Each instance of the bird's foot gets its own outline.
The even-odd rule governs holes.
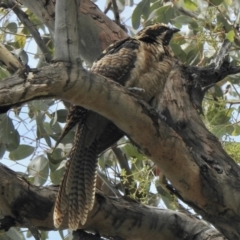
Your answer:
[[[166,116],[163,115],[161,110],[157,110],[158,116],[159,116],[161,120],[166,121],[167,120]]]

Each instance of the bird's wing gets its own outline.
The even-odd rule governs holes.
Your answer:
[[[97,114],[76,106],[72,108],[68,117],[68,125],[64,129],[69,130],[72,125],[69,128],[69,123],[75,123],[79,121],[75,136],[73,147],[70,156],[70,162],[68,165],[62,181],[55,205],[54,218],[55,226],[58,227],[61,225],[63,218],[68,210],[69,225],[72,229],[76,229],[80,222],[84,225],[88,213],[91,209],[94,202],[96,178],[97,155],[104,145],[108,147],[113,141],[108,138],[109,136],[117,141],[122,135],[119,129],[118,129],[106,119]],[[131,38],[127,38],[112,45],[107,48],[100,57],[98,61],[94,63],[91,71],[112,79],[122,84],[126,82],[130,76],[131,69],[134,68],[135,61],[137,57],[137,51],[140,43],[136,40]],[[105,140],[109,141],[106,145],[101,142]],[[110,124],[112,126],[110,131],[107,126]],[[64,137],[64,133],[60,136]],[[116,134],[114,133],[116,129]]]
[[[92,67],[91,71],[111,79],[123,85],[130,76],[131,69],[133,68],[137,57],[137,53],[139,46],[139,41],[133,38],[126,38],[115,43],[109,46],[100,56],[94,63]],[[79,106],[72,106],[69,111],[65,125],[60,136],[55,144],[55,148],[67,134],[76,124],[81,123],[88,113],[89,111]]]
[[[135,67],[135,63],[137,59],[140,43],[137,39],[132,38],[128,38],[117,42],[111,45],[102,53],[98,59],[93,65],[91,69],[92,72],[96,73],[111,79],[123,85],[124,85],[130,76],[131,70]]]

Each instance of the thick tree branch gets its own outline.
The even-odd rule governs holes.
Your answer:
[[[186,238],[185,233],[191,239],[217,239],[221,240],[225,239],[221,234],[201,221],[191,216],[188,216],[183,213],[159,209],[152,207],[147,207],[135,202],[128,202],[120,198],[109,198],[100,192],[97,192],[94,208],[91,212],[89,217],[84,227],[85,231],[96,232],[102,236],[111,237],[118,237],[122,239],[152,239],[181,240]],[[7,229],[12,226],[26,227],[30,224],[38,229],[45,230],[54,230],[53,219],[53,207],[58,188],[57,186],[41,187],[37,187],[30,184],[11,170],[0,164],[0,186],[1,192],[0,205],[1,215],[5,216],[0,222],[1,229],[5,228]],[[67,222],[65,218],[62,228],[67,228]]]
[[[225,233],[230,239],[234,239],[238,234],[237,229],[239,229],[240,222],[236,221],[230,227],[228,224],[229,218],[237,218],[240,216],[239,209],[239,202],[232,199],[231,195],[240,195],[238,190],[240,172],[238,167],[226,154],[214,136],[207,132],[198,115],[194,114],[195,125],[189,125],[189,131],[191,132],[195,126],[197,135],[190,135],[195,137],[195,141],[189,142],[189,138],[183,139],[176,134],[165,122],[158,118],[157,114],[149,108],[147,104],[133,97],[131,93],[123,87],[112,81],[83,70],[79,72],[79,68],[59,63],[42,69],[38,72],[34,74],[30,73],[26,81],[13,77],[0,82],[0,105],[6,105],[41,97],[56,97],[87,108],[105,116],[112,121],[129,136],[142,151],[146,155],[158,165],[174,187],[175,193],[202,215]],[[183,79],[184,73],[184,69],[176,62],[169,77],[168,83],[175,82],[171,90],[179,93],[180,95],[184,93],[181,89],[175,90],[187,82],[182,83],[177,79]],[[203,138],[204,144],[199,146],[191,145],[200,140],[202,135],[201,131],[205,131],[207,139]],[[173,125],[181,136],[183,126],[178,123]],[[179,107],[184,110],[185,108],[193,110],[190,101],[189,106]],[[168,119],[167,121],[171,126],[171,117],[167,115]],[[184,99],[180,100],[183,96],[177,100],[179,106]],[[209,144],[214,144],[214,148],[209,148]],[[222,161],[216,162],[216,158]],[[224,191],[230,194],[224,195]],[[184,124],[188,124],[187,119]],[[214,152],[208,152],[214,149]],[[229,214],[223,215],[224,212]],[[187,94],[185,98],[189,98]],[[196,129],[196,122],[198,125]]]
[[[16,71],[22,67],[21,63],[16,59],[17,58],[12,55],[14,54],[11,54],[7,48],[1,43],[0,44],[0,61],[4,63],[4,65],[6,65],[8,71],[12,73],[16,72]]]

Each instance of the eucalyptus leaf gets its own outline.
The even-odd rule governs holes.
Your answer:
[[[52,117],[54,117],[54,119],[56,115],[56,122],[57,121],[61,123],[65,123],[66,122],[67,114],[68,116],[68,111],[65,109],[62,109],[58,110],[56,112],[52,113]]]
[[[223,0],[209,0],[209,2],[215,6],[217,6],[223,3],[225,1]]]
[[[47,180],[49,171],[48,160],[44,155],[41,155],[35,158],[29,163],[28,168],[28,172],[30,176],[34,177],[34,185],[40,186],[44,184]]]
[[[11,32],[13,33],[17,33],[18,27],[16,23],[17,22],[9,22],[11,23],[7,24],[6,29],[7,29]]]
[[[14,150],[9,153],[9,157],[10,159],[16,161],[14,160],[19,160],[24,159],[31,155],[32,155],[33,151],[34,153],[35,148],[31,146],[27,145],[19,145],[17,149]]]
[[[138,29],[140,25],[141,19],[142,14],[146,14],[145,15],[149,12],[150,6],[150,1],[148,0],[143,0],[139,2],[135,8],[132,15],[132,25],[134,29]]]
[[[191,0],[184,0],[184,7],[188,10],[192,11],[196,11],[198,8],[197,4],[196,4]]]

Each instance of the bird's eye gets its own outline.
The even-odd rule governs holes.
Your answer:
[[[170,29],[169,28],[162,26],[156,29],[148,29],[146,32],[147,35],[154,36],[156,37],[159,36],[166,31]]]

